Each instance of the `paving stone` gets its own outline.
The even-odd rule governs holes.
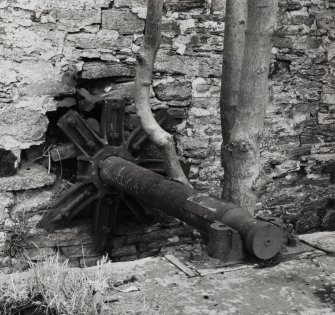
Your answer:
[[[309,245],[330,253],[335,253],[335,232],[318,232],[316,233],[300,235],[299,236],[300,239],[305,242]]]

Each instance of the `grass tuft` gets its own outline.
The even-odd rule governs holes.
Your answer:
[[[32,310],[34,314],[50,314],[79,315],[110,314],[108,311],[109,305],[105,303],[103,296],[103,292],[109,288],[107,268],[108,264],[106,257],[99,261],[97,266],[93,272],[89,272],[85,269],[69,268],[68,262],[60,263],[57,256],[53,256],[40,263],[31,263],[31,269],[23,275],[11,275],[0,283],[0,314],[9,315],[20,314],[25,310]]]

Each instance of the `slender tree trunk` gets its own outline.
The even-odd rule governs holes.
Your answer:
[[[136,111],[143,129],[151,141],[156,144],[161,151],[167,173],[170,178],[185,184],[191,186],[188,181],[184,173],[178,160],[172,135],[163,130],[154,119],[149,102],[150,96],[150,89],[154,64],[161,39],[161,24],[163,4],[163,0],[148,0],[147,9],[147,13],[143,51],[139,54],[138,59],[137,73],[135,80],[135,99]]]
[[[223,142],[222,145],[222,164],[225,170],[225,177],[222,198],[229,200],[231,181],[230,183],[231,175],[229,174],[230,168],[226,164],[229,160],[227,156],[230,152],[224,149],[229,143],[230,135],[235,119],[235,113],[238,103],[238,98],[240,81],[242,64],[244,52],[245,36],[247,13],[247,0],[227,0],[226,5],[226,11],[223,56],[221,92],[220,103],[221,121]]]
[[[228,183],[226,194],[229,195],[229,200],[241,206],[246,206],[252,214],[256,203],[256,195],[254,190],[260,173],[260,147],[264,123],[266,106],[268,102],[268,75],[271,51],[272,46],[271,42],[271,38],[276,26],[277,0],[248,0],[248,15],[245,42],[244,56],[242,65],[238,106],[236,110],[234,124],[231,130],[228,144],[224,148],[225,169]]]

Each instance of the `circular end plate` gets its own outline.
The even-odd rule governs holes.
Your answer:
[[[283,234],[281,230],[276,226],[269,223],[265,223],[261,226],[251,231],[247,234],[246,241],[247,248],[258,258],[264,260],[270,259],[276,255],[280,250],[283,243]]]

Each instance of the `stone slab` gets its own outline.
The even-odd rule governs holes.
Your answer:
[[[48,118],[39,111],[31,110],[27,110],[24,108],[12,108],[8,110],[0,110],[0,114],[1,118],[0,123],[0,146],[7,150],[26,149],[33,145],[37,145],[43,142],[48,123]]]
[[[48,172],[43,166],[36,164],[28,164],[21,167],[16,175],[8,177],[4,177],[0,178],[0,191],[14,191],[32,189],[38,188],[46,186],[53,184],[56,178],[55,174],[48,174]]]
[[[130,11],[112,10],[104,10],[102,13],[102,28],[109,30],[115,30],[122,34],[131,34],[144,31],[145,22]]]
[[[135,71],[134,67],[119,63],[112,63],[98,62],[94,61],[96,62],[86,62],[83,66],[82,78],[85,79],[93,79],[111,77],[121,77],[119,76],[131,77],[135,76]]]
[[[175,81],[173,82],[169,82],[164,84],[160,84],[155,87],[154,86],[154,91],[158,99],[164,101],[182,101],[190,99],[192,95],[192,91],[191,82],[185,81]]]
[[[315,247],[321,250],[331,253],[335,253],[335,232],[318,232],[316,233],[300,235],[299,238],[304,242],[311,246]]]

